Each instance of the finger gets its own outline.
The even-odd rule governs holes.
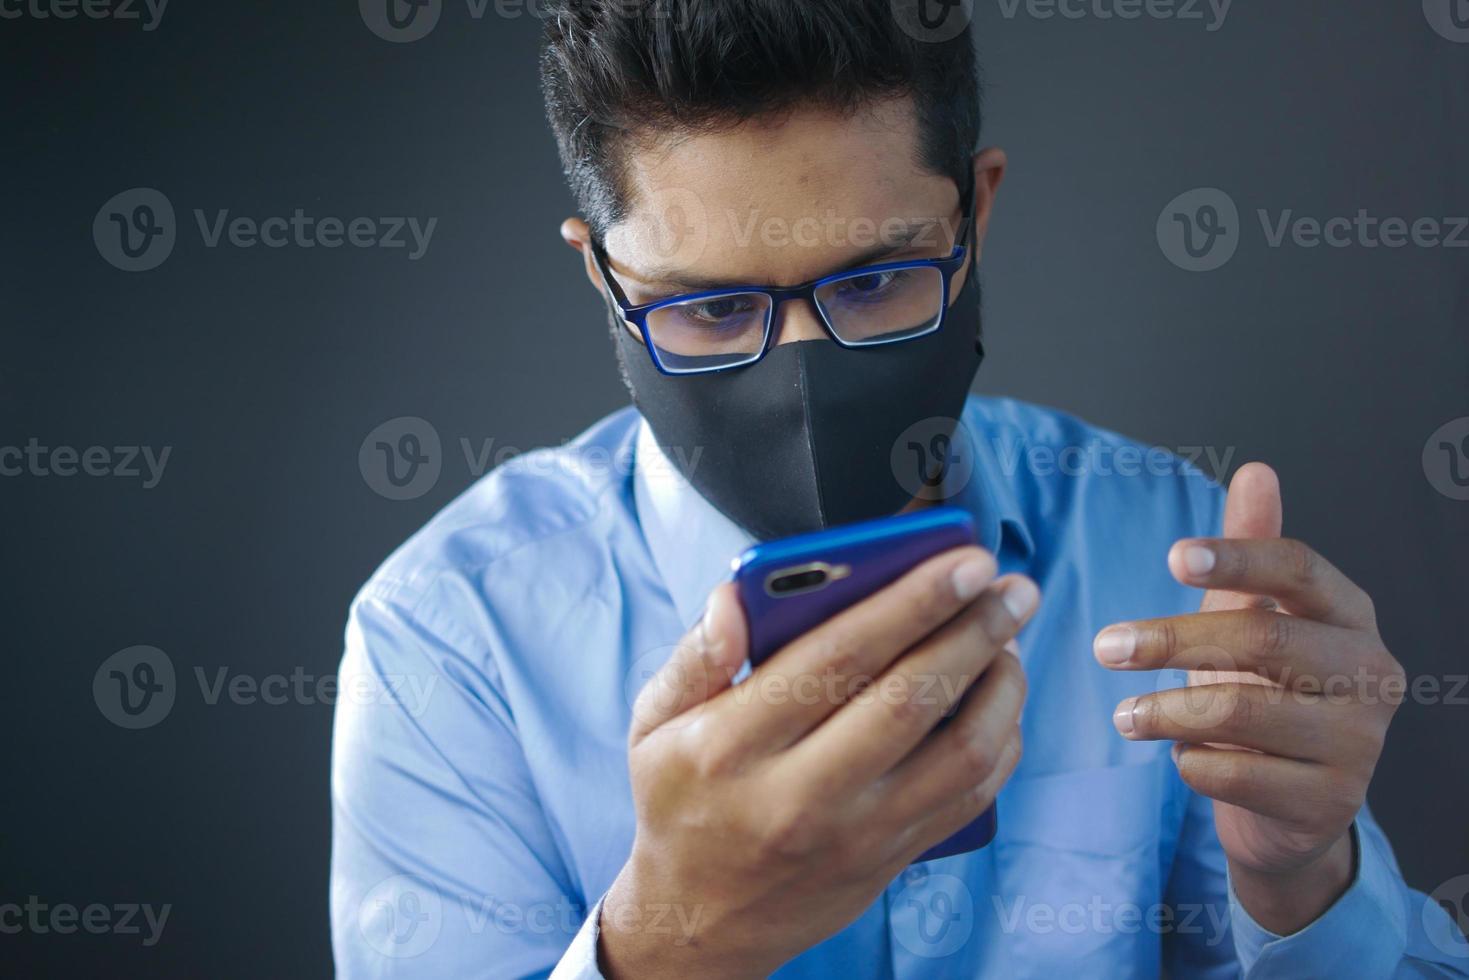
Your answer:
[[[1241,466],[1230,482],[1223,523],[1223,536],[1229,538],[1275,538],[1281,535],[1283,524],[1283,510],[1279,479],[1273,468],[1261,462],[1252,462]]]
[[[705,613],[691,631],[681,639],[667,663],[645,684],[634,703],[629,737],[632,745],[636,745],[651,732],[708,701],[729,687],[747,655],[747,631],[745,617],[733,583],[724,583],[710,594]]]
[[[1365,592],[1305,543],[1289,539],[1250,540],[1234,539],[1188,539],[1175,543],[1169,554],[1169,568],[1177,579],[1184,584],[1275,598],[1286,611],[1302,616],[1355,629],[1370,629],[1376,625],[1371,603]]]
[[[1291,822],[1314,823],[1339,806],[1343,796],[1339,783],[1341,776],[1328,766],[1266,754],[1205,746],[1184,745],[1174,748],[1174,761],[1183,782],[1202,795],[1264,816]]]
[[[1364,749],[1346,726],[1331,724],[1337,707],[1319,696],[1253,684],[1223,683],[1178,688],[1126,699],[1115,710],[1113,722],[1120,734],[1132,741],[1170,740],[1192,744],[1222,743],[1304,761],[1327,762],[1350,757]]]
[[[1241,467],[1230,482],[1224,512],[1222,536],[1226,538],[1269,539],[1281,537],[1283,522],[1283,510],[1278,477],[1268,465],[1253,461]],[[1201,611],[1208,611],[1268,605],[1268,598],[1221,590],[1210,590],[1205,593],[1200,607]]]
[[[992,806],[1001,790],[1013,774],[1023,754],[1022,737],[1017,727],[1001,749],[994,768],[980,783],[958,794],[954,799],[932,811],[929,815],[909,824],[906,830],[895,833],[892,838],[904,851],[905,863],[910,862],[925,851],[961,830]]]
[[[1308,687],[1321,684],[1326,678],[1353,671],[1377,645],[1367,634],[1299,617],[1257,609],[1236,609],[1114,624],[1099,633],[1094,642],[1094,656],[1107,668],[1123,670],[1190,669],[1228,672],[1251,671],[1281,683]]]
[[[892,662],[970,605],[993,580],[997,570],[993,556],[980,548],[969,546],[949,550],[922,563],[888,586],[838,614],[792,642],[759,667],[745,683],[757,685],[753,690],[816,691],[818,695],[785,697],[761,711],[750,736],[784,749],[820,724],[866,683],[886,670]]]
[[[876,779],[903,759],[938,723],[1021,627],[1038,603],[1038,589],[1028,578],[1016,575],[998,580],[963,616],[951,621],[900,659],[856,699],[844,705],[813,733],[790,749],[787,763],[809,773],[825,773],[820,779],[835,793],[850,793]]]
[[[983,783],[997,766],[1004,748],[1015,734],[1026,695],[1026,677],[1016,655],[1003,649],[962,701],[960,710],[887,774],[871,786],[871,794],[881,799],[890,819],[901,825],[912,823]]]

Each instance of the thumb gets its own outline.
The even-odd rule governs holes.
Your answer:
[[[1275,538],[1280,536],[1283,523],[1283,511],[1278,477],[1273,469],[1264,463],[1252,462],[1241,467],[1231,480],[1226,500],[1223,527],[1223,538]],[[1218,669],[1190,670],[1188,684],[1192,686],[1232,682],[1270,685],[1269,681],[1259,674],[1225,669],[1233,663],[1229,652],[1221,648],[1216,651],[1220,661]],[[1208,590],[1202,598],[1200,609],[1206,612],[1249,608],[1270,601],[1262,597],[1222,590]],[[1182,548],[1176,545],[1169,555],[1170,567],[1182,582]],[[1235,747],[1224,743],[1207,743],[1215,747]]]
[[[747,631],[745,615],[733,583],[723,583],[710,593],[703,617],[678,643],[671,657],[643,687],[633,706],[630,740],[634,746],[653,731],[687,715],[731,686],[733,678],[747,657]]]
[[[1222,537],[1259,539],[1280,537],[1283,525],[1283,509],[1278,476],[1270,466],[1259,462],[1251,462],[1241,467],[1231,481],[1226,499]],[[1247,608],[1261,603],[1259,597],[1218,590],[1211,590],[1205,593],[1200,607],[1203,612]],[[1176,547],[1170,557],[1170,565],[1181,569],[1181,549]]]
[[[1225,538],[1278,538],[1281,534],[1283,523],[1283,510],[1278,476],[1269,465],[1259,462],[1251,462],[1241,467],[1230,483],[1225,510],[1223,532]]]

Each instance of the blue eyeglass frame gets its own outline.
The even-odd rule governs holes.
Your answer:
[[[765,357],[773,345],[775,312],[781,303],[791,300],[806,300],[817,312],[823,329],[831,339],[843,348],[856,349],[900,343],[931,335],[943,327],[949,305],[951,280],[969,259],[973,215],[970,195],[965,193],[963,204],[965,216],[958,235],[958,243],[947,257],[907,260],[853,268],[790,287],[742,286],[678,295],[642,305],[632,305],[611,271],[609,260],[601,243],[594,237],[591,244],[596,262],[611,299],[626,321],[637,327],[656,369],[665,376],[683,376],[714,373],[748,367]],[[941,305],[939,315],[932,327],[922,332],[851,343],[838,336],[815,294],[819,288],[833,282],[879,273],[915,268],[937,268],[941,274]],[[689,369],[670,369],[663,364],[651,339],[647,323],[648,316],[662,308],[728,296],[762,294],[771,301],[765,312],[764,336],[760,349],[746,360],[735,363]]]

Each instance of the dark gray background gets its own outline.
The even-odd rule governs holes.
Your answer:
[[[0,19],[4,86],[0,238],[0,445],[173,447],[158,487],[120,478],[2,477],[6,769],[0,901],[172,904],[161,943],[145,950],[136,935],[0,935],[0,972],[53,974],[104,963],[112,975],[317,976],[330,972],[327,914],[329,704],[204,704],[192,671],[325,676],[335,671],[347,601],[389,551],[473,479],[458,440],[522,449],[560,442],[627,400],[615,373],[600,306],[555,228],[572,209],[540,111],[533,16],[472,18],[464,0],[448,0],[435,32],[413,44],[391,44],[369,33],[353,4],[172,3],[155,31],[121,20]],[[990,82],[985,142],[1006,146],[1012,158],[984,259],[990,354],[979,387],[1055,405],[1162,446],[1203,446],[1276,465],[1284,482],[1288,533],[1310,540],[1373,594],[1388,643],[1412,675],[1463,676],[1469,619],[1463,557],[1469,542],[1469,504],[1436,492],[1419,458],[1431,432],[1469,411],[1469,249],[1268,247],[1255,211],[1441,218],[1469,214],[1469,45],[1441,37],[1412,2],[1237,2],[1218,31],[1199,19],[1045,19],[980,0],[975,23]],[[1426,890],[1469,869],[1469,783],[1462,764],[1469,711],[1461,702],[1403,707],[1370,796],[1412,883]],[[203,247],[191,209],[266,217],[302,208],[313,215],[439,217],[428,255],[413,263],[399,250]],[[128,275],[102,261],[90,229],[104,200],[136,185],[161,189],[179,212],[179,243],[159,269]],[[111,653],[138,643],[166,650],[180,675],[178,703],[160,725],[127,732],[106,721],[90,694],[94,672]],[[379,422],[405,414],[429,419],[444,440],[443,475],[428,494],[402,503],[374,494],[358,469],[358,445]],[[1241,211],[1238,254],[1217,272],[1187,273],[1164,258],[1153,228],[1167,202],[1196,186],[1225,189]]]

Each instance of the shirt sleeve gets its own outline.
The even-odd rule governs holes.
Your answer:
[[[537,977],[597,977],[594,924],[590,942],[579,940],[589,919],[563,860],[554,829],[542,809],[486,643],[455,624],[462,621],[398,587],[365,591],[354,605],[347,630],[333,733],[332,793],[331,924],[337,975],[342,978]]]
[[[1352,826],[1356,863],[1353,881],[1345,893],[1312,924],[1285,938],[1269,932],[1252,919],[1229,887],[1229,900],[1235,947],[1245,976],[1254,979],[1308,976],[1397,977],[1469,977],[1469,947],[1444,909],[1424,894],[1405,885],[1388,841],[1365,806]]]
[[[597,955],[599,936],[600,913],[604,899],[599,899],[588,915],[574,939],[552,974],[551,980],[604,980],[599,970]]]

